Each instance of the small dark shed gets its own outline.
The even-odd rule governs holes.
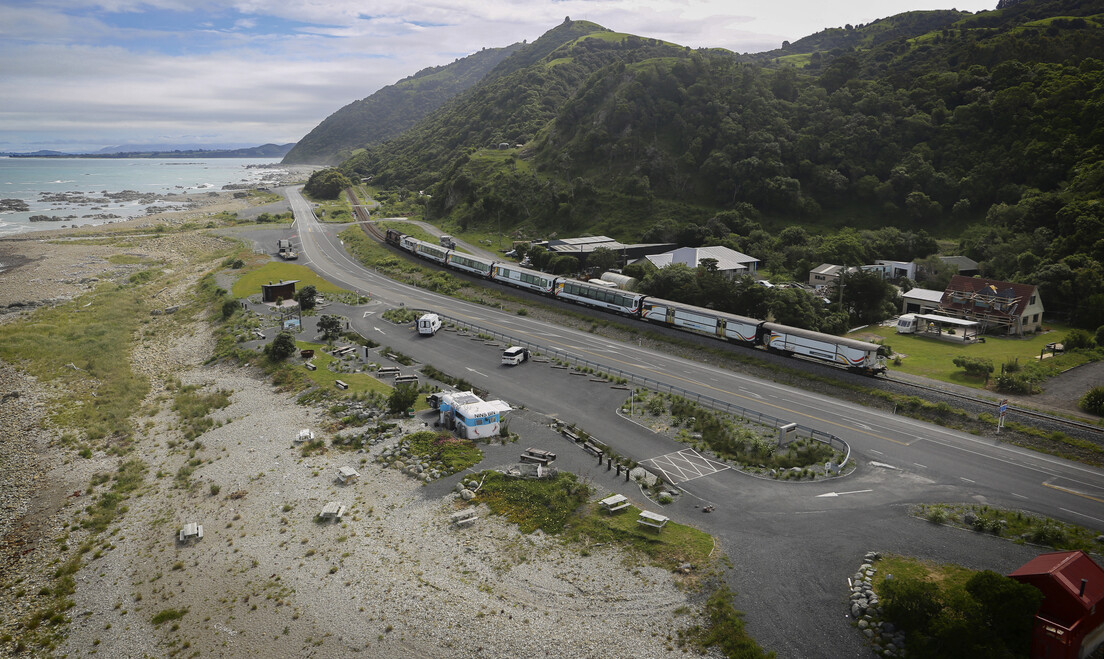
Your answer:
[[[289,300],[293,299],[295,295],[295,286],[299,280],[289,280],[276,283],[262,284],[262,303],[270,303],[274,302],[278,299]]]

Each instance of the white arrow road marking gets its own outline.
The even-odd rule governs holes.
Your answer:
[[[382,334],[385,334],[385,332],[381,329],[377,327],[374,327],[373,329],[378,332]]]
[[[870,466],[886,468],[886,469],[897,470],[898,468],[892,465],[884,463],[872,461],[868,463]]]
[[[466,369],[467,370],[483,377],[490,377],[469,367],[465,367]]]
[[[865,424],[857,422],[854,424],[861,428],[868,431],[869,431],[873,429],[869,426]]]
[[[365,318],[376,313],[377,312],[371,311],[365,311],[363,314],[362,318]]]
[[[820,495],[816,495],[816,499],[817,498],[835,497],[852,494],[867,493],[874,491],[870,489],[865,490],[851,491],[838,493],[834,492],[825,493]]]
[[[741,388],[737,390],[752,397],[762,400],[764,398],[760,394]]]

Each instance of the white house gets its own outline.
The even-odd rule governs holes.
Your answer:
[[[726,276],[731,277],[742,274],[751,274],[756,272],[759,260],[723,246],[709,246],[705,247],[685,247],[659,254],[645,256],[640,262],[645,260],[660,268],[676,263],[682,263],[693,269],[699,266],[703,259],[714,259],[717,263],[717,269]]]

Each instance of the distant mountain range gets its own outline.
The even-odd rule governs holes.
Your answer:
[[[216,158],[282,158],[296,145],[292,143],[278,145],[270,143],[258,146],[226,145],[188,145],[170,144],[126,145],[105,147],[95,152],[81,153],[71,153],[52,150],[43,150],[19,153],[12,152],[0,153],[0,156],[19,157],[108,158],[178,158],[193,157]]]

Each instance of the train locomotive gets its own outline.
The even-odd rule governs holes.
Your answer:
[[[721,340],[790,356],[797,355],[870,375],[885,374],[885,359],[879,353],[880,345],[662,299],[523,268],[514,263],[489,260],[416,239],[389,228],[384,236],[387,243],[442,266],[503,284],[623,316],[712,337]]]

